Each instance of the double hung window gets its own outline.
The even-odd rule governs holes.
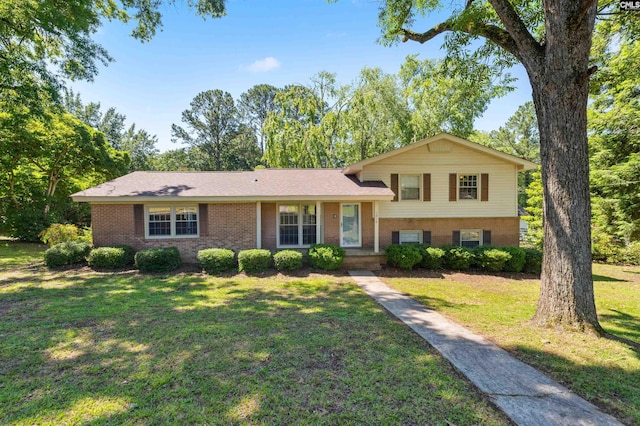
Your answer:
[[[147,224],[147,237],[153,238],[190,237],[198,236],[198,206],[154,206],[147,208],[146,220]]]

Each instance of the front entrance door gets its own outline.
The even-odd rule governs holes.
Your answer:
[[[361,247],[361,231],[360,208],[360,203],[346,203],[341,205],[341,247]]]

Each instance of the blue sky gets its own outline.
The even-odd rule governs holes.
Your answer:
[[[103,109],[112,106],[127,116],[127,124],[135,123],[138,127],[158,136],[158,148],[162,151],[180,147],[171,141],[171,123],[180,123],[181,114],[195,95],[205,90],[220,89],[231,93],[235,99],[256,84],[266,83],[279,87],[294,83],[306,84],[313,75],[323,70],[336,73],[339,84],[347,84],[353,81],[363,67],[379,67],[389,73],[396,73],[408,54],[419,54],[421,59],[442,57],[444,53],[441,49],[442,37],[422,45],[411,41],[387,48],[376,43],[381,31],[377,25],[378,3],[371,0],[344,0],[330,4],[323,0],[227,0],[227,17],[204,20],[185,6],[186,1],[177,0],[175,5],[162,5],[164,27],[151,42],[143,44],[129,36],[131,25],[107,22],[96,35],[96,40],[104,46],[116,60],[107,67],[103,67],[93,83],[79,82],[71,86],[81,95],[84,102],[101,102]],[[476,121],[476,128],[483,130],[497,129],[523,103],[532,98],[525,72],[519,68],[511,72],[519,78],[517,90],[503,98],[494,100],[482,118]],[[424,20],[417,29],[426,30],[439,21],[438,16]]]

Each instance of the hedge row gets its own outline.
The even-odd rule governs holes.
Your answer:
[[[253,249],[240,251],[236,257],[234,251],[227,249],[205,249],[198,252],[197,258],[200,265],[207,274],[215,274],[236,269],[249,273],[263,272],[273,266],[280,271],[293,271],[303,267],[303,256],[301,252],[294,250],[282,250],[273,254],[267,249]],[[310,265],[314,268],[326,270],[332,270],[339,269],[344,259],[345,254],[344,249],[333,245],[323,244],[316,244],[309,247],[308,256]]]
[[[415,266],[427,269],[438,269],[442,268],[454,270],[466,270],[473,267],[489,271],[521,272],[540,273],[542,262],[542,252],[536,249],[528,249],[516,247],[503,247],[481,246],[473,249],[452,245],[440,247],[434,247],[427,245],[399,245],[395,244],[388,247],[385,251],[388,264],[395,267],[412,270]]]

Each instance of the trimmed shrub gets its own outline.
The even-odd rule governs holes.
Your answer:
[[[623,250],[622,256],[622,261],[628,264],[635,265],[640,265],[640,241],[635,241],[627,245]]]
[[[166,272],[178,269],[181,265],[182,262],[179,250],[175,247],[169,247],[165,248],[149,248],[138,251],[135,255],[135,265],[141,272]]]
[[[594,261],[597,261],[611,263],[617,263],[623,256],[623,250],[614,237],[599,229],[593,229],[591,234],[592,240],[592,256]]]
[[[414,245],[408,245],[392,244],[385,249],[385,253],[387,257],[387,262],[389,265],[403,269],[408,269],[410,270],[422,260],[422,256],[418,247]]]
[[[51,225],[39,235],[42,242],[51,246],[53,246],[60,243],[74,241],[78,240],[80,234],[77,226],[70,224],[65,224],[55,223]]]
[[[341,267],[346,253],[344,249],[335,245],[329,244],[314,244],[309,249],[308,256],[311,267],[324,270],[336,270]]]
[[[91,251],[87,259],[89,266],[94,267],[110,269],[117,269],[132,265],[134,262],[135,251],[132,246],[121,245],[123,246],[101,247],[91,250]]]
[[[438,269],[442,268],[443,258],[445,254],[445,250],[437,247],[433,247],[426,245],[420,246],[420,252],[422,259],[419,265],[424,268],[432,270]]]
[[[197,258],[199,264],[207,274],[214,274],[227,271],[235,268],[236,263],[234,250],[219,248],[210,248],[198,251]]]
[[[478,250],[474,253],[477,265],[485,270],[493,272],[501,271],[505,265],[511,258],[511,254],[498,248],[488,247],[487,248]]]
[[[448,269],[457,270],[468,270],[474,260],[474,255],[468,248],[452,245],[448,245],[441,248],[445,251],[443,258],[443,266]]]
[[[239,270],[249,273],[254,273],[267,270],[271,266],[272,256],[270,251],[266,249],[251,249],[238,252],[238,260]]]
[[[525,260],[524,271],[530,273],[535,273],[540,274],[542,265],[543,254],[540,250],[533,248],[524,248],[523,250],[525,253]]]
[[[273,255],[273,261],[276,268],[280,271],[290,271],[299,269],[302,267],[303,259],[302,253],[294,250],[283,250],[278,252]]]
[[[44,260],[47,267],[52,268],[83,262],[89,254],[91,250],[91,246],[87,243],[70,241],[57,244],[45,251],[44,256]]]
[[[503,271],[508,272],[521,272],[525,265],[526,259],[526,255],[525,251],[521,248],[517,247],[501,247],[500,249],[510,254],[511,258],[505,263],[503,267]]]

